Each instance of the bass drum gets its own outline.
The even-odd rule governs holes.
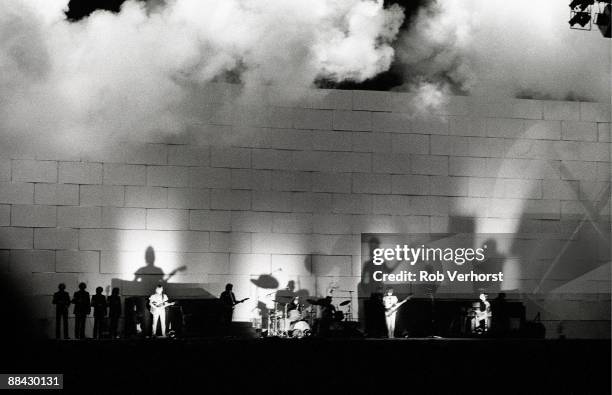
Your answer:
[[[311,329],[309,324],[307,322],[303,321],[299,321],[294,324],[293,328],[292,337],[295,338],[302,338],[306,336],[310,336]]]

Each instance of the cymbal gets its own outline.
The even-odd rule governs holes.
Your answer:
[[[349,304],[352,302],[349,300],[347,300],[342,302],[338,305],[340,306],[344,306]]]

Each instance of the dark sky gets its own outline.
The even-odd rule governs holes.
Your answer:
[[[402,68],[398,65],[393,63],[389,71],[382,73],[371,79],[358,83],[348,81],[337,83],[325,80],[316,81],[318,86],[324,88],[349,89],[374,90],[388,90],[403,83]],[[69,4],[69,8],[66,14],[70,20],[78,20],[85,17],[97,9],[102,9],[117,12],[124,0],[70,0]],[[392,4],[398,4],[404,8],[406,17],[402,28],[406,28],[410,23],[417,10],[422,6],[430,2],[432,0],[385,0],[385,6],[389,6]],[[161,0],[153,0],[158,3]]]

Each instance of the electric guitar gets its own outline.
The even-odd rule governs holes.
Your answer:
[[[238,301],[235,301],[234,306],[241,303],[246,302],[244,301],[251,299],[247,297],[247,298],[242,299]]]
[[[154,302],[150,302],[151,308],[151,312],[157,312],[162,310],[169,306],[172,306],[176,304],[176,302],[166,302],[160,303]]]
[[[408,300],[412,298],[412,294],[405,298],[400,302],[387,309],[385,309],[385,314],[388,318],[390,316],[398,310],[400,306],[407,302]]]

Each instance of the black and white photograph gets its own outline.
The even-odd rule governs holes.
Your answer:
[[[612,133],[612,1],[585,0],[0,0],[0,354],[0,390],[150,394],[610,394],[612,390]]]

